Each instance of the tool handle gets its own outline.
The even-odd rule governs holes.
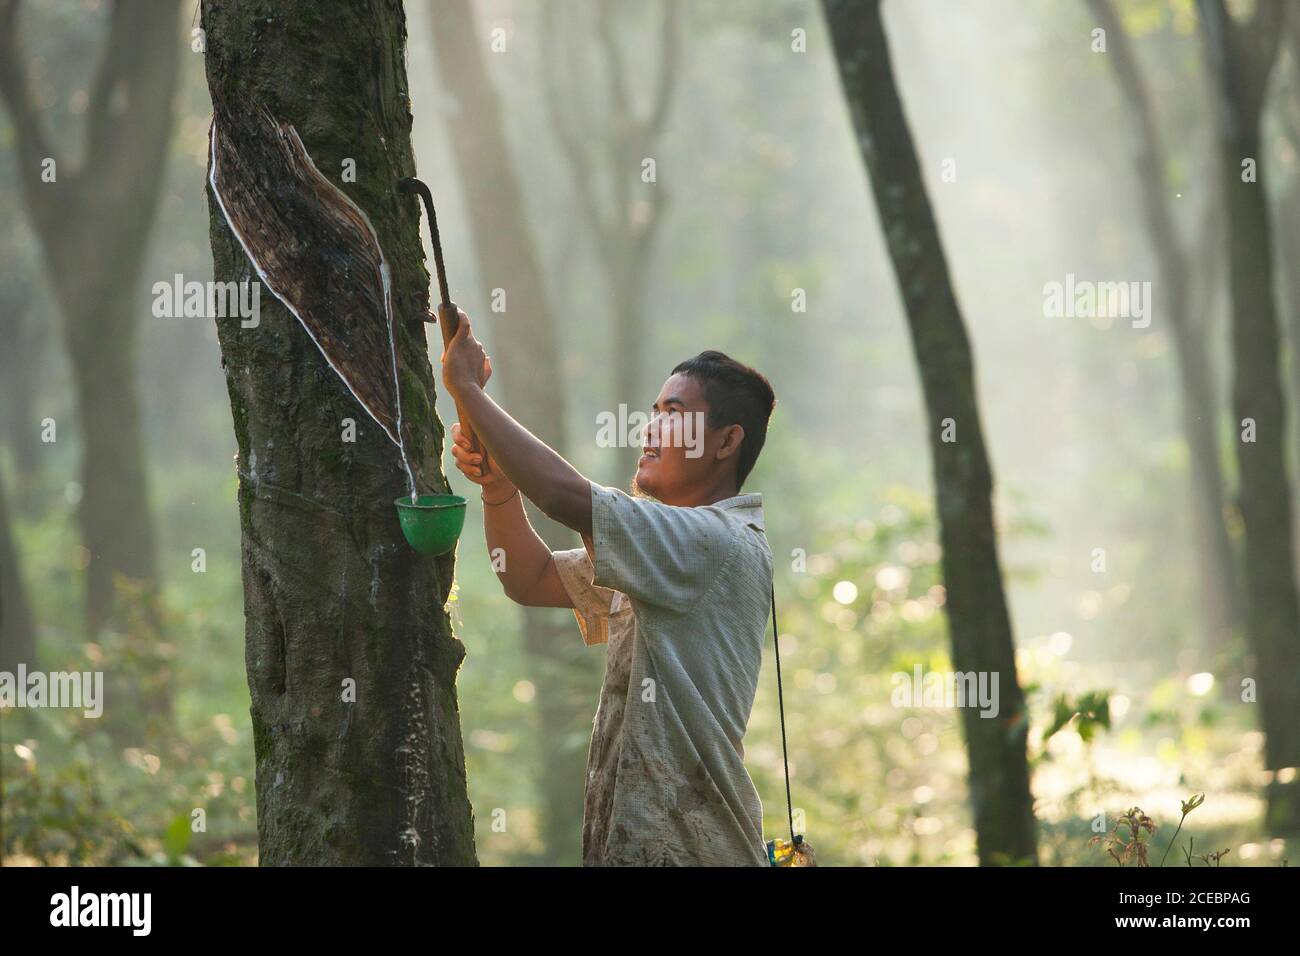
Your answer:
[[[459,310],[455,303],[445,302],[438,306],[438,322],[441,332],[445,351],[448,347],[457,330],[459,323]],[[457,416],[460,423],[462,432],[470,442],[471,452],[477,454],[481,453],[482,448],[459,404],[456,403]]]
[[[459,310],[457,304],[450,302],[444,302],[438,306],[437,319],[445,348],[449,345],[459,326]]]

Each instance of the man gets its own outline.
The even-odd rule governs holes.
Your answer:
[[[764,531],[761,495],[739,493],[764,443],[775,396],[764,376],[718,352],[706,352],[675,367],[654,403],[634,481],[636,497],[591,482],[507,414],[483,391],[492,367],[463,312],[458,330],[443,356],[443,382],[483,446],[477,454],[456,424],[452,453],[460,470],[481,486],[488,548],[506,558],[498,576],[508,597],[525,606],[572,607],[587,645],[608,643],[607,665],[588,758],[583,840],[584,863],[591,865],[767,865],[760,801],[743,764],[742,740],[755,696],[773,577],[773,562]],[[527,497],[546,515],[581,534],[586,547],[553,553],[531,527],[520,498]]]

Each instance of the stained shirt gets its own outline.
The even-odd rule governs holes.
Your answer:
[[[671,506],[592,483],[592,554],[585,548],[554,552],[555,565],[572,602],[581,633],[587,645],[608,644],[607,661],[588,757],[583,830],[583,858],[586,865],[767,865],[760,800],[744,765],[743,738],[757,688],[774,569],[764,529],[761,494],[751,492],[699,507]]]

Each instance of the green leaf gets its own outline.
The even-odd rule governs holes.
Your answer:
[[[192,837],[189,817],[185,815],[179,815],[172,820],[164,834],[163,842],[169,857],[176,858],[182,856],[187,850]]]

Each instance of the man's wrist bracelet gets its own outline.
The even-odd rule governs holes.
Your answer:
[[[516,487],[513,493],[504,500],[497,502],[488,502],[484,494],[481,493],[481,500],[488,506],[498,506],[507,503],[515,497],[519,492],[518,488]]]

